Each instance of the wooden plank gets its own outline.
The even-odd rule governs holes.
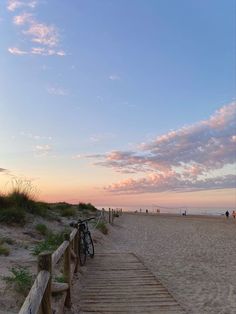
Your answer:
[[[118,254],[120,253],[113,253],[111,254],[101,254],[93,260],[88,260],[87,270],[82,281],[83,289],[80,293],[80,302],[79,306],[81,310],[80,314],[99,313],[105,314],[116,313],[140,313],[165,314],[169,313],[181,314],[186,313],[168,291],[144,265],[134,254],[130,253]]]
[[[52,282],[52,293],[60,293],[67,290],[69,287],[68,283],[64,283]]]
[[[25,301],[20,310],[19,314],[37,313],[40,307],[41,301],[43,297],[44,292],[47,286],[48,282],[50,278],[50,273],[47,271],[41,270],[38,274],[34,283]]]
[[[70,235],[70,242],[74,239],[77,233],[78,229],[76,228],[74,228]]]
[[[69,245],[69,241],[64,241],[52,255],[52,267],[54,267],[63,255]]]

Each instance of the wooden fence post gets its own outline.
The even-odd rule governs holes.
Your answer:
[[[71,272],[70,268],[71,258],[71,253],[70,249],[71,247],[70,240],[70,236],[69,234],[65,234],[64,237],[65,241],[69,241],[69,244],[65,251],[64,256],[64,267],[63,272],[64,278],[66,283],[68,283],[68,288],[66,297],[65,302],[65,306],[69,308],[71,307]]]
[[[114,209],[112,209],[111,221],[113,225],[114,217]]]
[[[108,216],[109,219],[109,223],[111,223],[111,209],[109,207],[109,218]]]
[[[38,257],[38,274],[41,270],[45,270],[49,272],[50,273],[50,277],[41,302],[41,310],[43,314],[50,314],[52,313],[51,304],[51,293],[52,273],[52,257],[51,253],[47,252],[43,252],[45,253],[40,253]]]
[[[103,207],[102,210],[102,220],[105,221],[105,211]]]
[[[79,236],[79,232],[78,229],[74,239],[74,251],[76,255],[76,260],[75,273],[78,272],[79,266],[79,239],[80,241]]]

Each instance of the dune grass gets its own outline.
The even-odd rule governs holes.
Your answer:
[[[47,215],[48,207],[47,203],[41,202],[37,202],[35,199],[36,192],[29,181],[17,180],[13,180],[12,186],[12,190],[6,194],[0,194],[0,221],[5,223],[10,224],[14,223],[23,225],[26,221],[26,214],[29,213],[45,217]]]
[[[27,268],[20,266],[16,267],[12,267],[10,270],[11,272],[11,276],[6,276],[2,278],[9,284],[18,292],[24,295],[27,295],[32,285],[33,281],[33,277],[29,270]]]
[[[108,229],[106,223],[104,221],[100,221],[96,226],[96,228],[102,232],[104,234],[108,234]]]
[[[2,244],[0,244],[0,255],[8,256],[10,253],[10,252],[9,248],[6,247]]]
[[[64,240],[64,235],[65,231],[64,231],[57,233],[53,233],[51,232],[47,234],[45,239],[37,244],[33,249],[32,252],[33,255],[39,255],[41,252],[46,251],[52,252],[55,251]]]

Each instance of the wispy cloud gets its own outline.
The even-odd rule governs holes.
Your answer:
[[[83,157],[79,154],[72,156],[72,159],[76,160],[77,159],[81,159]]]
[[[145,178],[137,179],[129,178],[126,180],[107,187],[108,190],[120,192],[154,192],[168,190],[193,190],[210,189],[232,187],[236,187],[236,170],[230,174],[224,175],[224,167],[227,165],[235,165],[236,159],[235,143],[236,137],[236,101],[231,104],[224,106],[217,111],[207,120],[201,121],[197,123],[168,133],[158,137],[155,140],[140,144],[136,151],[115,151],[99,156],[100,161],[95,164],[108,167],[123,173],[146,174]],[[222,174],[218,174],[221,169]]]
[[[60,96],[64,96],[68,95],[68,91],[67,90],[60,87],[48,87],[47,90],[48,93],[52,95]]]
[[[27,23],[32,23],[33,21],[33,15],[30,13],[24,12],[23,14],[19,15],[13,17],[13,22],[14,24],[20,26],[18,25],[23,25]]]
[[[110,74],[109,79],[113,81],[118,80],[120,80],[120,76],[119,76],[115,74],[112,75],[111,76]]]
[[[36,145],[34,149],[35,153],[40,156],[45,156],[49,154],[52,150],[52,146],[47,144],[43,145]]]
[[[37,23],[36,21],[32,21],[30,26],[28,30],[24,31],[23,30],[23,34],[30,36],[32,41],[33,42],[49,47],[54,47],[58,45],[59,41],[59,35],[58,31],[55,26],[51,25],[47,25],[42,23]]]
[[[38,1],[28,0],[29,1],[25,0],[24,1],[22,0],[8,0],[7,4],[7,8],[8,10],[13,12],[14,11],[20,8],[27,8],[34,9],[36,6]]]
[[[22,131],[21,133],[20,131],[20,135],[26,137],[30,139],[37,140],[50,140],[51,142],[52,138],[51,136],[46,136],[36,135],[29,132]]]
[[[89,141],[95,143],[96,143],[107,140],[112,139],[116,136],[115,135],[111,133],[106,133],[102,134],[95,134],[91,136],[90,135]]]
[[[36,20],[31,12],[26,11],[27,8],[34,9],[38,1],[17,1],[9,1],[7,6],[8,10],[13,11],[19,8],[24,8],[25,12],[19,12],[19,14],[13,17],[13,24],[21,28],[21,34],[30,39],[31,43],[37,44],[39,46],[31,46],[23,50],[15,47],[11,47],[7,50],[11,53],[15,55],[30,55],[53,56],[58,56],[62,57],[66,55],[65,51],[62,49],[60,49],[60,36],[58,28],[54,25],[43,23]]]
[[[58,51],[53,49],[49,49],[44,47],[32,47],[31,52],[30,50],[29,54],[45,56],[51,56],[55,55],[60,56],[64,56],[67,54],[64,51],[60,50]]]
[[[10,53],[14,55],[25,55],[29,53],[16,47],[9,47],[8,49],[9,53]]]

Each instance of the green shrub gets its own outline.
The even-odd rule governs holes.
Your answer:
[[[47,251],[51,252],[57,249],[57,248],[64,240],[64,232],[59,232],[61,233],[51,233],[46,236],[45,240],[42,241],[36,245],[33,249],[32,253],[33,255],[37,255],[44,251]]]
[[[33,277],[32,275],[27,268],[20,266],[16,267],[12,267],[10,270],[12,274],[11,276],[3,277],[4,280],[15,288],[16,291],[25,295],[27,295],[32,285],[33,281]]]
[[[0,245],[4,243],[6,243],[10,245],[11,245],[15,244],[15,240],[14,240],[9,237],[3,237],[1,238],[0,239]]]
[[[0,211],[3,207],[4,208],[8,206],[7,202],[8,204],[7,200],[7,197],[2,194],[0,194]]]
[[[9,248],[8,248],[1,244],[0,247],[0,255],[8,256],[10,253],[10,252]]]
[[[46,225],[44,224],[37,224],[35,228],[40,234],[45,235],[48,233],[48,229]]]
[[[65,217],[72,217],[76,215],[77,213],[77,211],[75,207],[69,206],[71,207],[66,207],[60,210],[62,216]]]
[[[32,212],[30,213],[37,215],[44,217],[47,217],[48,215],[48,211],[49,207],[48,207],[47,203],[41,202],[36,202],[32,201],[31,204],[31,206],[29,210],[28,208],[28,212]]]
[[[9,224],[14,223],[21,224],[21,225],[25,223],[26,214],[24,210],[21,208],[9,207],[11,208],[0,209],[0,222],[9,223]]]
[[[108,229],[105,222],[101,221],[96,225],[96,228],[102,232],[104,234],[108,234]]]
[[[71,204],[69,204],[65,202],[60,202],[56,204],[55,205],[55,206],[58,210],[62,210],[66,208],[71,207]]]
[[[78,209],[81,211],[82,211],[86,210],[94,212],[97,211],[97,208],[90,203],[84,203],[80,202],[78,205]]]
[[[66,281],[65,282],[65,277],[63,275],[55,277],[55,281],[59,283],[65,283]]]

